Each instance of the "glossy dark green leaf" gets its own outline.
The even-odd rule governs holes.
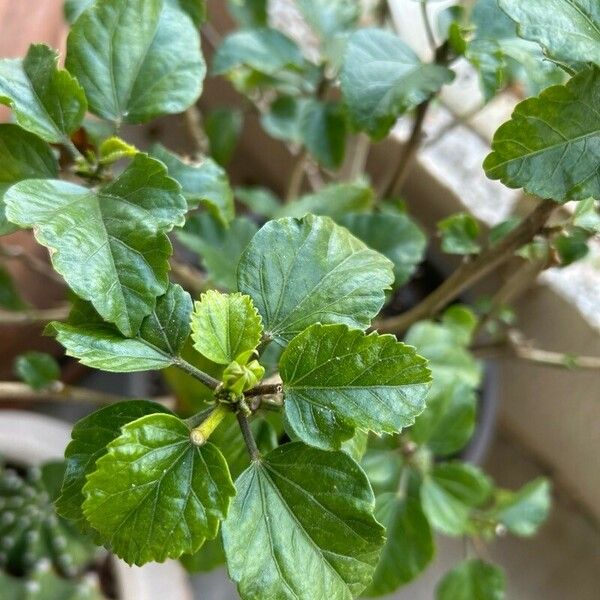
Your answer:
[[[181,112],[194,103],[200,95],[206,70],[200,50],[200,42],[197,30],[190,16],[174,3],[163,0],[103,0],[92,5],[83,12],[72,26],[67,43],[66,67],[78,78],[86,93],[91,111],[101,117],[118,123],[123,120],[132,123],[144,122],[161,115]]]
[[[45,388],[55,381],[60,378],[60,368],[54,357],[46,353],[32,351],[20,355],[15,359],[14,370],[16,375],[33,389],[38,390]]]
[[[231,14],[242,28],[248,28],[263,27],[267,25],[268,19],[267,0],[228,0],[228,7]]]
[[[103,322],[90,305],[76,304],[68,323],[52,322],[48,329],[56,334],[57,341],[65,347],[67,355],[77,358],[84,364],[91,367],[113,372],[131,372],[166,368],[172,364],[181,351],[190,331],[190,318],[192,310],[192,303],[190,295],[178,285],[170,284],[166,293],[157,299],[156,308],[143,321],[139,332],[135,337],[129,338],[122,335],[115,327]]]
[[[600,121],[589,107],[595,105],[600,94],[600,67],[593,67],[580,72],[565,85],[549,87],[537,97],[526,100],[517,105],[510,120],[504,124],[496,131],[492,144],[492,153],[485,159],[484,167],[489,178],[501,180],[507,187],[523,188],[530,193],[557,201],[582,200],[591,197],[600,197],[599,168],[595,155],[600,144]]]
[[[15,231],[18,227],[6,219],[3,197],[7,189],[15,183],[24,179],[47,178],[55,178],[58,174],[58,163],[49,145],[36,136],[13,124],[0,124],[0,236]]]
[[[285,216],[302,217],[309,213],[331,217],[335,220],[340,220],[349,213],[364,212],[370,209],[374,201],[374,192],[371,187],[360,182],[353,183],[336,183],[324,186],[316,192],[304,195],[292,203],[285,204],[277,211],[277,216]]]
[[[418,500],[414,498],[399,497],[397,493],[387,493],[377,497],[375,516],[386,527],[386,541],[371,584],[364,595],[371,596],[377,596],[393,592],[399,587],[411,581],[421,573],[433,558],[434,554],[434,542],[431,529]]]
[[[201,203],[205,204],[209,210],[225,225],[234,218],[234,210],[233,195],[226,172],[213,159],[205,158],[201,163],[187,163],[158,143],[151,148],[151,154],[163,162],[167,167],[169,175],[181,185],[182,193],[186,200],[190,209],[196,207]]]
[[[348,214],[338,219],[339,224],[349,229],[351,233],[373,249],[381,253],[394,263],[395,288],[407,282],[424,256],[426,245],[426,237],[419,227],[408,215],[391,213],[387,214],[379,214]]]
[[[444,219],[437,224],[439,230],[441,234],[441,246],[443,251],[450,254],[474,254],[480,251],[481,247],[477,241],[480,233],[479,225],[476,219],[468,213],[457,213]]]
[[[25,308],[26,304],[22,299],[9,272],[0,265],[0,308],[13,311],[19,310]]]
[[[516,492],[502,490],[498,493],[497,504],[493,512],[494,517],[508,529],[513,534],[526,537],[534,535],[540,526],[546,519],[549,513],[551,505],[551,489],[550,482],[544,478],[538,478],[524,486]]]
[[[230,576],[237,584],[241,597],[245,600],[272,598],[307,600],[326,598],[333,600],[349,600],[357,596],[370,582],[383,541],[383,529],[373,517],[374,500],[372,491],[362,470],[344,452],[324,452],[296,442],[278,448],[250,466],[236,481],[237,496],[223,525],[223,538]]]
[[[393,281],[392,263],[380,254],[368,248],[345,229],[337,225],[329,218],[309,215],[301,219],[285,218],[269,222],[256,234],[243,254],[238,267],[238,289],[251,296],[261,315],[266,333],[283,345],[313,323],[343,323],[353,327],[365,329],[384,304],[384,293]]]
[[[356,126],[376,139],[385,137],[400,115],[414,107],[440,89],[444,84],[452,81],[453,73],[445,67],[432,64],[423,64],[412,50],[397,35],[380,29],[363,28],[353,33],[349,39],[341,75],[342,94],[352,120]]]
[[[107,445],[121,434],[121,427],[146,415],[157,413],[170,413],[162,405],[144,400],[131,400],[110,405],[100,409],[76,423],[71,433],[71,441],[65,451],[66,469],[60,495],[56,503],[57,512],[63,517],[75,522],[80,529],[88,530],[89,526],[83,514],[82,505],[85,499],[82,490],[86,482],[86,477],[95,470],[96,461],[105,454]]]
[[[323,102],[316,100],[310,100],[303,105],[301,112],[299,126],[302,136],[302,140],[307,149],[320,165],[328,169],[338,169],[342,163],[345,153],[347,130],[347,123],[345,111],[340,102]]]
[[[87,105],[84,92],[75,78],[66,71],[57,68],[58,52],[43,44],[31,45],[25,59],[5,59],[0,61],[0,103],[11,107],[18,125],[49,142],[64,143],[69,141],[69,134],[78,128],[85,114]]]
[[[228,364],[236,360],[239,356],[255,349],[259,344],[262,334],[261,318],[254,306],[250,297],[239,293],[223,294],[214,290],[210,290],[200,296],[200,301],[196,301],[192,319],[192,337],[195,349],[210,360],[220,364]]]
[[[445,575],[436,588],[436,600],[503,600],[505,596],[505,578],[501,569],[480,560],[472,559],[463,562]]]
[[[176,234],[180,242],[193,251],[197,252],[204,268],[209,276],[211,281],[227,290],[235,290],[237,286],[237,266],[243,252],[252,239],[258,229],[257,225],[246,217],[235,218],[227,229],[211,215],[206,214],[193,214],[188,220],[183,229]]]
[[[148,415],[122,426],[121,435],[108,444],[106,454],[96,461],[96,470],[89,475],[83,491],[86,498],[83,504],[84,516],[100,534],[110,550],[130,564],[140,565],[150,561],[161,561],[197,551],[205,539],[216,537],[220,520],[226,516],[231,497],[235,492],[225,460],[219,450],[209,442],[199,448],[191,443],[188,427],[176,416],[165,414]]]
[[[53,266],[77,295],[91,302],[105,320],[115,323],[124,336],[133,336],[138,332],[141,322],[154,308],[157,297],[165,293],[168,283],[169,258],[172,248],[165,233],[177,225],[182,225],[187,207],[177,182],[167,176],[166,168],[158,161],[140,153],[117,179],[97,190],[58,180],[27,180],[16,184],[5,193],[6,213],[8,218],[22,227],[33,227],[38,241],[50,249]]]
[[[380,433],[394,433],[412,424],[416,416],[423,411],[431,377],[426,361],[411,347],[399,342],[392,335],[364,334],[361,330],[350,329],[345,325],[327,325],[315,324],[298,335],[289,343],[280,360],[280,372],[284,387],[286,419],[294,434],[308,444],[324,448],[340,448],[341,442],[353,435],[356,428]]]
[[[455,462],[437,465],[428,476],[424,478],[420,492],[420,496],[423,510],[433,527],[448,535],[462,535],[469,532],[470,528],[469,519],[473,508],[480,506],[491,496],[493,485],[487,476],[477,468],[466,463]]]
[[[594,0],[498,0],[499,7],[518,24],[518,33],[522,37],[539,43],[547,56],[561,63],[584,63],[593,62],[600,65],[600,5]]]
[[[209,140],[209,146],[210,154],[217,163],[224,166],[229,163],[234,153],[243,129],[244,119],[243,114],[239,109],[225,107],[221,107],[210,111],[206,115],[204,121],[204,126],[206,134]]]

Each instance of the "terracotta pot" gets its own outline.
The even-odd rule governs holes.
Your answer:
[[[21,411],[0,411],[0,455],[15,463],[31,465],[50,460],[61,459],[66,445],[70,439],[71,426],[65,422],[42,415]],[[130,567],[122,561],[114,559],[113,566],[119,600],[164,600],[168,598],[174,600],[193,600],[193,595],[186,572],[178,561],[167,561],[163,563],[151,563],[142,567]]]

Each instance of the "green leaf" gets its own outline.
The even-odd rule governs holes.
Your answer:
[[[221,107],[210,111],[206,116],[204,120],[204,128],[209,140],[210,154],[218,164],[224,166],[229,163],[234,153],[243,129],[243,114],[239,109],[225,107]]]
[[[133,336],[138,332],[141,322],[154,308],[157,298],[167,290],[171,246],[166,233],[176,225],[183,225],[186,206],[177,183],[169,177],[163,164],[141,153],[136,155],[129,167],[114,181],[96,191],[66,181],[50,180],[26,180],[14,185],[5,194],[6,211],[8,219],[23,227],[34,227],[37,241],[50,249],[53,266],[77,295],[91,302],[105,320],[115,323],[124,336]]]
[[[360,15],[360,5],[354,0],[297,0],[298,7],[307,22],[319,37],[326,41],[337,34],[348,31],[356,26]]]
[[[271,104],[268,111],[262,114],[260,120],[262,126],[266,132],[274,138],[295,143],[301,143],[303,139],[303,133],[301,125],[301,117],[304,113],[304,106],[311,101],[305,98],[285,95],[279,95]]]
[[[251,465],[236,481],[237,494],[227,518],[223,524],[223,538],[230,576],[238,585],[239,593],[244,600],[275,598],[302,600],[329,598],[333,600],[349,600],[357,596],[370,582],[383,541],[383,529],[373,517],[374,500],[372,491],[362,470],[344,452],[324,452],[296,442],[278,448]]]
[[[88,7],[72,26],[67,43],[66,66],[79,80],[88,98],[90,111],[105,119],[117,122],[141,123],[161,115],[182,112],[197,100],[201,92],[206,69],[200,50],[199,36],[191,18],[174,3],[161,0],[103,0]]]
[[[250,297],[239,293],[223,294],[213,289],[201,295],[200,301],[195,303],[195,308],[192,317],[192,337],[195,349],[210,360],[220,364],[228,364],[234,361],[241,355],[253,351],[259,344],[262,333],[261,318],[253,304]]]
[[[75,78],[66,71],[57,68],[58,52],[42,44],[31,45],[25,59],[5,59],[0,61],[0,103],[9,106],[12,110],[19,126],[49,142],[60,143],[68,143],[70,134],[79,127],[85,114],[87,106],[84,92]]]
[[[493,513],[495,518],[507,528],[512,534],[528,537],[534,535],[540,526],[546,519],[549,513],[551,505],[551,487],[549,481],[544,478],[539,478],[523,486],[518,492],[510,492],[502,489],[498,494],[497,505]]]
[[[344,159],[347,133],[347,126],[345,110],[339,102],[323,102],[316,100],[309,100],[303,105],[300,117],[299,127],[302,134],[302,139],[307,149],[320,165],[327,169],[336,169],[340,167]]]
[[[576,207],[573,219],[573,223],[574,225],[591,233],[600,233],[600,209],[597,202],[592,198],[588,198],[578,203]]]
[[[277,196],[269,189],[265,187],[239,187],[235,188],[235,196],[237,200],[245,206],[253,213],[257,215],[271,218],[275,216],[280,207],[280,202]]]
[[[475,254],[479,252],[481,247],[476,241],[480,233],[479,225],[476,219],[467,213],[457,213],[438,222],[437,226],[442,235],[441,242],[441,246],[443,251],[450,254]]]
[[[14,184],[25,179],[46,178],[54,178],[58,176],[58,163],[50,146],[36,136],[13,124],[0,124],[0,235],[8,234],[19,228],[7,220],[5,214],[5,208],[3,198],[6,190]]]
[[[130,339],[124,336],[114,327],[104,322],[90,306],[80,302],[75,304],[68,323],[52,322],[49,326],[49,331],[55,333],[57,341],[66,348],[66,354],[79,359],[81,363],[94,368],[112,372],[131,372],[165,368],[172,365],[181,351],[190,331],[190,317],[192,310],[192,300],[188,293],[176,284],[170,284],[165,294],[157,299],[156,308],[143,320],[139,333]]]
[[[234,206],[233,193],[226,172],[212,159],[206,158],[200,163],[186,163],[182,159],[159,144],[154,144],[149,152],[166,165],[170,176],[180,184],[189,209],[195,208],[201,203],[205,204],[209,211],[226,226],[234,217]]]
[[[375,440],[383,444],[393,441],[392,447],[379,447],[370,440],[369,447],[361,461],[361,465],[368,477],[370,483],[377,497],[388,492],[397,492],[399,485],[401,472],[403,468],[403,460],[398,448],[397,440],[391,436],[384,436]]]
[[[247,67],[263,75],[276,76],[285,69],[300,70],[305,66],[303,57],[299,48],[293,41],[275,29],[263,27],[254,29],[238,31],[227,36],[218,48],[213,60],[212,71],[213,75],[223,75],[241,67]]]
[[[157,413],[170,413],[162,405],[144,400],[131,400],[110,405],[100,409],[76,423],[71,433],[71,440],[65,451],[66,469],[60,495],[56,502],[56,508],[58,513],[65,518],[74,521],[80,529],[89,530],[89,526],[83,514],[82,507],[85,498],[82,491],[87,476],[95,470],[96,461],[105,454],[107,445],[120,435],[121,427],[146,415]]]
[[[267,25],[268,19],[267,0],[228,0],[228,7],[230,12],[241,28],[249,28],[262,27]]]
[[[341,442],[353,435],[356,428],[380,433],[395,433],[412,424],[416,416],[423,411],[431,377],[426,361],[415,353],[415,349],[400,342],[390,335],[365,334],[361,331],[349,329],[346,325],[328,325],[314,324],[290,341],[280,360],[280,372],[284,387],[286,419],[294,434],[308,444],[324,448],[340,448]]]
[[[380,139],[386,136],[398,118],[405,112],[413,108],[439,90],[444,84],[452,81],[454,73],[445,67],[432,64],[423,64],[412,50],[396,35],[380,29],[364,28],[353,33],[349,39],[341,75],[341,87],[344,100],[347,105],[351,119],[358,128],[367,132],[373,138]]]
[[[371,584],[364,595],[375,596],[391,593],[401,586],[415,579],[425,568],[434,557],[434,542],[431,529],[418,500],[414,498],[399,497],[397,493],[387,493],[377,497],[375,516],[386,528],[386,541]]]
[[[567,266],[585,257],[589,252],[589,248],[588,243],[589,233],[583,229],[575,228],[569,233],[557,236],[552,242],[552,244],[556,250],[560,259],[561,266]]]
[[[553,86],[541,93],[539,97],[526,100],[517,105],[510,121],[506,122],[496,131],[492,144],[492,153],[485,159],[484,166],[487,175],[492,179],[499,179],[510,188],[524,188],[528,193],[562,202],[569,200],[583,200],[589,197],[600,197],[600,168],[595,157],[596,150],[600,145],[600,122],[590,109],[595,103],[600,93],[600,68],[594,67],[580,72],[565,85]]]
[[[469,532],[470,528],[469,520],[472,508],[480,506],[491,496],[493,486],[491,482],[483,472],[469,464],[456,462],[437,465],[428,476],[424,478],[420,492],[420,496],[423,509],[433,527],[448,535],[462,535]]]
[[[32,351],[20,355],[15,359],[14,370],[16,375],[34,390],[39,390],[47,387],[52,383],[59,379],[61,373],[60,368],[54,357],[46,353]]]
[[[465,561],[452,570],[441,580],[436,589],[436,600],[503,600],[505,596],[505,578],[501,569],[480,560],[473,559]]]
[[[26,306],[14,284],[13,280],[8,271],[0,266],[0,308],[13,311],[20,310]]]
[[[266,334],[272,336],[280,345],[284,345],[296,335],[314,323],[343,323],[353,327],[365,329],[383,305],[385,292],[393,282],[392,263],[380,254],[368,248],[345,229],[338,226],[329,218],[308,215],[302,219],[285,218],[269,222],[256,234],[243,254],[238,267],[238,290],[251,296],[262,317]]]
[[[347,453],[351,458],[357,462],[360,462],[366,453],[368,444],[368,432],[360,430],[356,430],[353,437],[343,442],[341,446],[341,450]]]
[[[416,223],[406,214],[350,214],[341,217],[338,222],[371,248],[381,253],[393,262],[395,279],[394,286],[398,287],[408,281],[419,263],[423,260],[427,241],[424,234]]]
[[[600,65],[600,5],[593,0],[498,0],[499,7],[518,24],[518,33],[522,37],[539,43],[548,57],[561,63],[584,63],[593,62]]]
[[[188,427],[176,416],[165,414],[151,414],[123,426],[121,435],[108,444],[107,453],[96,461],[96,470],[88,476],[83,492],[86,498],[82,508],[89,523],[103,536],[108,548],[130,564],[140,565],[152,561],[161,561],[197,551],[203,542],[216,536],[220,520],[226,516],[231,497],[235,492],[225,460],[219,450],[210,442],[198,448],[191,443]]]
[[[204,543],[196,553],[187,555],[181,555],[180,561],[189,573],[209,572],[226,562],[221,535],[217,535],[216,539],[205,541]]]
[[[371,187],[360,182],[353,183],[337,183],[324,186],[314,193],[305,195],[291,203],[283,205],[277,212],[277,216],[285,216],[302,217],[310,213],[319,215],[332,217],[333,219],[340,220],[349,213],[362,212],[368,211],[373,204],[375,195]]]
[[[203,266],[213,283],[229,290],[235,290],[237,286],[237,267],[243,252],[254,236],[258,229],[255,223],[245,217],[234,218],[227,229],[210,214],[193,214],[188,220],[182,230],[177,231],[177,237],[180,242],[193,251],[198,252]]]

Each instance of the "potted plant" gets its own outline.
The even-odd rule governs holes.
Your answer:
[[[423,63],[387,25],[386,9],[364,16],[357,3],[302,0],[297,5],[319,40],[318,55],[308,58],[288,36],[268,26],[266,2],[231,1],[230,8],[241,28],[219,41],[201,3],[164,0],[97,0],[66,3],[71,24],[64,70],[49,47],[34,44],[23,60],[0,61],[0,99],[11,107],[17,124],[0,127],[4,186],[0,214],[2,233],[31,228],[73,296],[69,313],[61,319],[21,309],[16,288],[5,275],[3,314],[43,321],[70,357],[93,369],[123,373],[161,371],[177,402],[169,406],[147,399],[110,403],[77,423],[65,452],[66,469],[56,511],[126,562],[137,565],[180,558],[191,569],[206,569],[225,562],[242,598],[347,598],[388,593],[418,576],[433,558],[433,531],[465,538],[466,554],[438,585],[439,600],[504,598],[504,573],[481,556],[481,546],[504,534],[531,536],[546,518],[550,503],[550,482],[539,478],[515,492],[499,488],[481,469],[456,458],[474,433],[482,370],[473,350],[489,346],[560,366],[598,368],[598,359],[545,353],[525,343],[506,304],[542,269],[580,259],[598,228],[597,156],[584,150],[598,141],[600,122],[592,109],[600,86],[598,47],[565,0],[551,15],[529,0],[500,0],[510,24],[527,42],[519,46],[529,62],[548,71],[545,83],[559,82],[518,105],[511,119],[498,130],[484,168],[489,176],[540,197],[532,212],[484,233],[471,215],[462,212],[438,223],[442,249],[464,258],[459,267],[409,309],[394,304],[425,254],[426,238],[398,197],[420,143],[423,121],[441,88],[452,81],[454,60],[463,55],[479,69],[487,95],[523,77],[505,31],[486,31],[480,13],[457,9],[445,13],[438,26],[443,38],[432,63]],[[210,73],[227,78],[245,98],[246,110],[259,114],[263,128],[295,155],[285,199],[262,185],[232,189],[225,167],[243,122],[241,112],[224,107],[202,116],[195,107],[207,72],[197,32],[202,29],[216,46]],[[142,150],[120,136],[122,126],[182,112],[196,145],[193,157],[182,157],[158,143]],[[372,187],[364,170],[371,142],[386,138],[398,117],[414,110],[413,130],[395,169]],[[18,371],[39,390],[31,396],[89,397],[86,391],[53,384],[46,359],[28,356]],[[464,291],[516,257],[515,275],[489,298],[470,307],[455,302]],[[552,37],[550,17],[568,24],[574,40]],[[199,253],[200,266],[182,263],[180,245]],[[585,22],[600,26],[600,14],[580,6]],[[579,201],[574,214],[558,211],[566,200]],[[540,47],[555,65],[545,67]]]

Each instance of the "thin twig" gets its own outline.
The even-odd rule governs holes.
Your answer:
[[[459,296],[462,292],[476,283],[511,258],[518,249],[532,240],[544,225],[557,205],[549,200],[543,200],[536,207],[518,226],[496,245],[488,248],[482,252],[473,260],[462,264],[443,283],[411,310],[396,316],[379,320],[374,327],[384,332],[402,333],[416,321],[433,316],[446,305]]]
[[[260,453],[257,446],[252,433],[248,419],[240,410],[237,414],[237,419],[246,445],[251,458],[254,462],[260,460]]]
[[[189,136],[194,146],[194,158],[198,159],[209,152],[210,143],[208,138],[204,131],[202,121],[202,115],[198,106],[194,104],[187,109],[183,114],[184,119]]]
[[[427,0],[420,0],[420,4],[421,14],[422,19],[428,42],[431,49],[435,54],[437,47],[435,38],[427,10]]]
[[[246,392],[243,394],[247,397],[254,397],[259,396],[274,395],[282,393],[282,384],[278,383],[279,384],[265,384],[257,386]]]
[[[5,257],[3,258],[17,260],[21,262],[31,270],[64,285],[64,280],[59,274],[54,271],[49,263],[32,254],[25,252],[21,246],[5,244],[0,246],[0,256]]]
[[[10,311],[0,310],[0,325],[21,325],[42,324],[57,320],[59,321],[64,320],[68,317],[70,309],[69,305],[61,305],[57,307],[46,309],[25,309],[17,311]]]

